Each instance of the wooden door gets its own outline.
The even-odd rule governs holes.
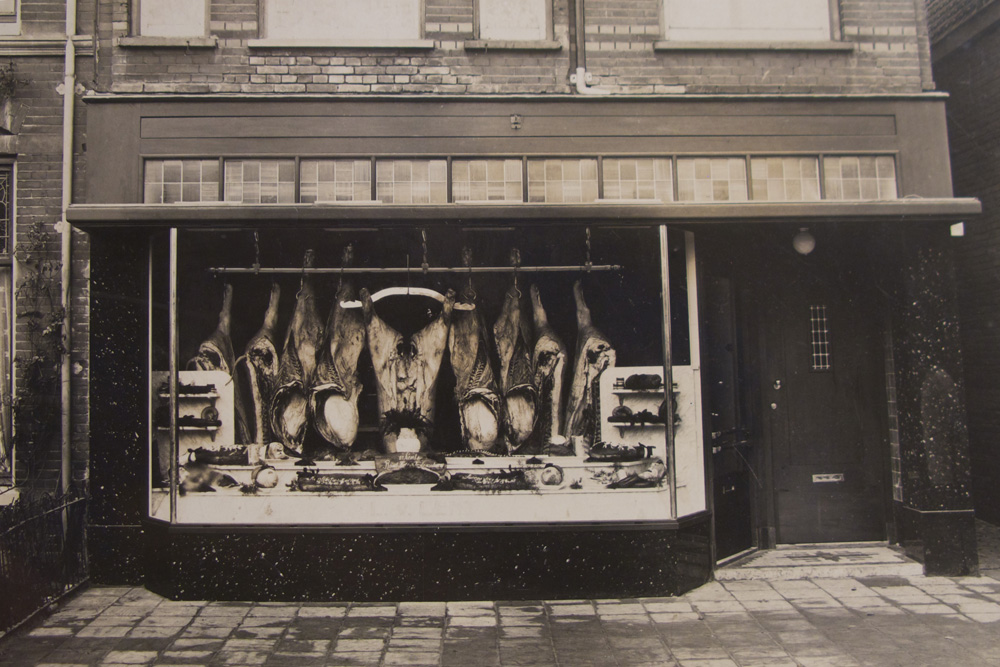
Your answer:
[[[803,543],[881,540],[885,538],[884,459],[883,455],[884,369],[880,335],[881,316],[864,301],[865,284],[840,282],[835,271],[824,279],[807,277],[825,271],[799,271],[771,283],[762,336],[763,356],[761,384],[762,409],[771,459],[775,526],[777,543]]]

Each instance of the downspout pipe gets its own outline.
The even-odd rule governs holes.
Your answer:
[[[586,48],[585,11],[584,0],[571,0],[569,7],[570,39],[574,48],[571,48],[571,67],[570,82],[575,84],[576,92],[581,95],[609,95],[610,91],[589,86],[590,75],[586,69]]]
[[[62,215],[58,228],[61,238],[61,306],[63,310],[62,335],[63,348],[60,369],[61,409],[61,442],[60,491],[64,495],[68,492],[71,484],[72,466],[71,352],[71,267],[72,229],[67,220],[66,213],[72,199],[73,183],[73,153],[76,71],[76,49],[74,39],[77,29],[77,0],[66,0],[64,80],[61,87],[63,99],[62,184],[61,210]]]

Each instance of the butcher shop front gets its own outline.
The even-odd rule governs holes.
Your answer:
[[[892,450],[882,442],[892,410],[885,393],[891,333],[868,286],[884,280],[876,257],[817,297],[861,246],[894,244],[892,221],[907,216],[930,227],[974,206],[952,199],[904,137],[884,124],[888,102],[755,104],[760,110],[708,102],[431,101],[198,101],[89,98],[90,164],[117,165],[90,178],[87,203],[72,206],[69,219],[89,233],[91,249],[91,423],[92,551],[142,571],[147,586],[170,597],[288,599],[473,599],[672,594],[707,581],[717,559],[779,542],[894,538]],[[776,458],[796,446],[764,420],[768,403],[793,431],[814,402],[824,402],[834,431],[854,406],[837,388],[851,382],[869,413],[856,424],[858,452],[826,440],[811,451],[836,453],[821,460],[837,498],[794,487],[794,504],[841,517],[819,522],[768,498],[798,483],[764,474],[754,441]],[[775,365],[773,353],[752,353],[766,311],[770,325],[796,331],[791,303],[807,314],[807,375]],[[787,372],[796,402],[761,395],[750,374]],[[865,370],[825,388],[834,361]],[[809,268],[800,263],[808,244],[826,246]],[[926,189],[921,202],[903,201],[903,186]],[[889,109],[903,119],[920,116],[919,104]],[[806,464],[789,454],[782,468]]]

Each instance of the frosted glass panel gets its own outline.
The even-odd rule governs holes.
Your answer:
[[[500,40],[548,40],[547,18],[548,4],[549,0],[479,0],[479,16],[480,38]]]
[[[182,37],[205,36],[207,13],[205,0],[140,0],[140,34],[145,36]]]
[[[265,17],[266,21],[265,30],[267,38],[281,38],[337,41],[391,39],[418,39],[421,34],[421,4],[419,0],[272,0],[266,3]]]

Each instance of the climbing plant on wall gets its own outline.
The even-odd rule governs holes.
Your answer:
[[[15,323],[18,340],[18,351],[14,363],[16,378],[12,403],[14,451],[24,467],[23,481],[29,486],[40,481],[50,453],[56,451],[60,427],[60,371],[64,349],[63,322],[60,289],[60,262],[53,250],[54,236],[38,221],[19,230],[18,239],[14,246],[14,256],[19,269],[15,290]]]

